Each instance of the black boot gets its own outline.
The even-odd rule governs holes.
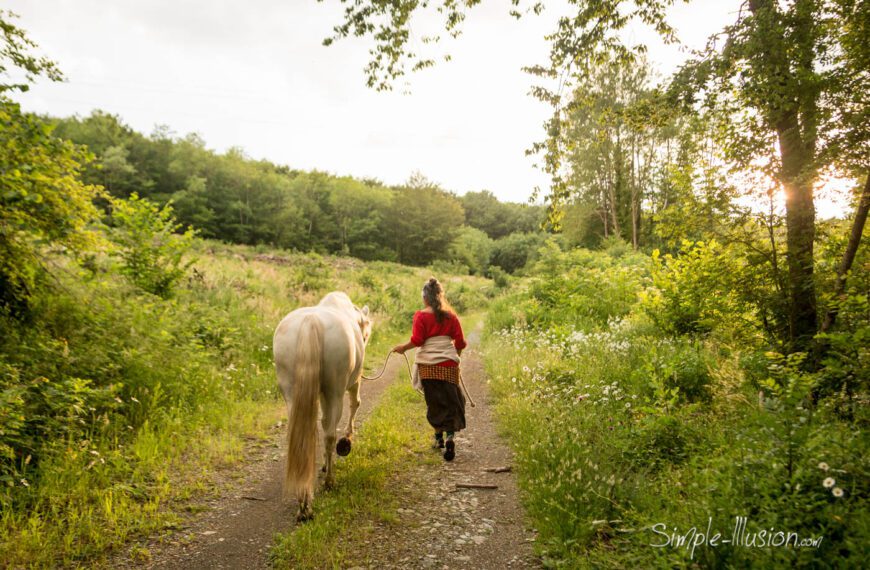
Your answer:
[[[444,452],[443,456],[446,461],[452,461],[455,457],[455,442],[453,438],[453,434],[449,432],[446,444],[446,448]]]

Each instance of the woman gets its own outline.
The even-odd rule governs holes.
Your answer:
[[[416,389],[422,387],[427,405],[427,419],[435,431],[435,447],[445,450],[443,456],[445,460],[452,461],[455,456],[455,432],[465,428],[465,398],[460,387],[459,372],[460,355],[466,345],[459,319],[444,297],[443,287],[434,277],[423,286],[422,295],[425,308],[414,314],[411,339],[406,343],[398,345],[392,349],[400,354],[413,347],[418,347],[415,362],[413,383]],[[444,435],[445,431],[447,440],[445,445]]]

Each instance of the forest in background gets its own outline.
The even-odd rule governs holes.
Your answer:
[[[365,260],[385,260],[421,266],[437,261],[454,262],[474,274],[488,274],[491,264],[510,274],[521,268],[543,241],[544,207],[501,202],[489,191],[470,192],[460,196],[443,189],[420,174],[413,174],[403,186],[387,186],[378,181],[299,170],[249,158],[237,147],[221,155],[207,148],[204,140],[195,134],[175,138],[166,127],[159,127],[148,137],[131,129],[117,116],[95,111],[86,118],[43,119],[54,126],[54,135],[85,147],[95,158],[82,171],[82,181],[102,186],[112,196],[123,199],[136,194],[160,205],[171,203],[179,224],[196,228],[199,236],[233,243],[352,256]]]

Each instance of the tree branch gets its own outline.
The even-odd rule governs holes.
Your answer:
[[[834,297],[840,297],[845,290],[847,275],[852,265],[862,238],[864,228],[870,208],[870,176],[868,174],[856,211],[848,244],[838,268]],[[828,309],[821,327],[820,332],[827,332],[833,325],[840,309],[835,303]]]

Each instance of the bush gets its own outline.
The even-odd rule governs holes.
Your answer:
[[[539,327],[548,327],[557,323],[581,329],[592,329],[604,326],[611,319],[627,315],[638,299],[638,291],[645,278],[644,269],[632,258],[615,259],[603,253],[580,249],[563,253],[554,242],[548,242],[547,246],[541,249],[539,258],[534,267],[536,277],[532,279],[529,288],[529,306],[526,314],[530,323]]]
[[[0,95],[0,309],[21,317],[25,314],[45,275],[44,260],[49,247],[62,247],[76,253],[85,253],[100,243],[99,236],[92,228],[100,217],[93,201],[103,195],[100,188],[82,183],[78,176],[92,157],[84,150],[53,136],[52,129],[36,116],[22,113],[19,105]],[[15,27],[9,27],[7,40],[15,33]],[[10,55],[4,51],[0,57],[4,59]]]
[[[695,437],[684,420],[670,415],[649,415],[642,419],[638,424],[630,439],[625,442],[629,444],[626,454],[634,469],[641,471],[657,471],[667,464],[676,465],[688,459],[691,442]]]
[[[449,255],[451,260],[466,267],[471,274],[478,275],[483,275],[490,263],[494,242],[485,232],[475,228],[463,226],[451,244],[449,250]],[[457,270],[450,273],[458,274]]]
[[[111,236],[118,248],[117,255],[122,259],[122,271],[138,286],[148,292],[164,298],[171,296],[174,287],[193,261],[183,261],[196,232],[191,228],[182,234],[175,233],[182,227],[173,218],[171,205],[161,207],[133,193],[129,200],[112,200],[112,221],[114,226]]]
[[[683,340],[664,340],[653,345],[653,351],[650,359],[639,372],[639,378],[645,378],[653,400],[661,407],[669,410],[677,401],[690,402],[709,402],[711,398],[711,377],[709,369],[711,364],[700,343]]]
[[[642,295],[644,309],[649,316],[664,332],[672,335],[695,334],[705,334],[720,326],[739,328],[750,322],[745,316],[752,311],[738,295],[736,283],[742,270],[742,265],[739,259],[714,241],[693,243],[684,242],[682,255],[675,257],[668,254],[662,258],[657,250],[653,252],[651,269],[653,288]]]
[[[507,288],[510,284],[509,274],[497,266],[491,266],[488,271],[488,275],[493,281],[496,287],[497,288],[502,289]]]
[[[512,233],[505,237],[495,241],[493,246],[490,264],[512,274],[522,269],[529,263],[534,261],[538,250],[544,243],[547,235],[540,233]]]

